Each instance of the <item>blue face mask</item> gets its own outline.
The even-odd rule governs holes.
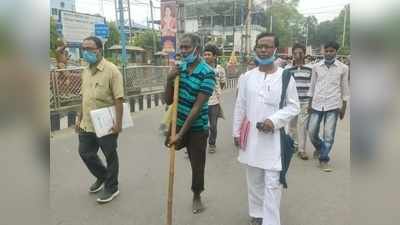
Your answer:
[[[197,58],[197,54],[196,56],[195,51],[197,49],[194,49],[191,53],[186,56],[183,56],[183,61],[184,61],[189,64],[193,63],[196,59]]]
[[[85,50],[82,55],[84,60],[90,64],[95,64],[97,61],[97,54],[93,52]]]
[[[276,50],[275,50],[273,55],[272,56],[268,58],[262,59],[256,55],[255,58],[256,65],[269,65],[273,64],[275,60],[275,56]]]

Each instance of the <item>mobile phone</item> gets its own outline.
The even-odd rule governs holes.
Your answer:
[[[262,122],[257,122],[256,124],[256,128],[261,131],[265,130],[264,129],[264,123]]]

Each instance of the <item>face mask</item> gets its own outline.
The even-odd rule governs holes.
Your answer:
[[[325,64],[327,65],[331,65],[335,62],[335,58],[334,57],[330,59],[326,58],[325,59]]]
[[[90,64],[95,64],[97,61],[97,54],[93,52],[85,50],[82,55],[83,55],[83,59]]]
[[[193,63],[196,59],[197,58],[197,54],[196,56],[195,51],[197,49],[194,49],[191,53],[186,56],[183,56],[183,61],[184,61],[189,64]]]
[[[257,65],[269,65],[273,64],[275,60],[275,56],[276,50],[275,50],[273,55],[271,57],[264,59],[259,58],[256,54],[255,59]]]

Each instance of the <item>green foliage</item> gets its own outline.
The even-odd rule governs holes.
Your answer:
[[[277,34],[280,40],[280,48],[291,47],[294,43],[299,42],[305,44],[307,38],[307,44],[313,46],[313,48],[317,48],[325,42],[335,40],[341,45],[342,44],[345,13],[347,13],[345,39],[343,49],[341,52],[350,52],[350,9],[343,9],[337,17],[330,21],[326,21],[319,23],[314,16],[305,17],[297,11],[299,0],[284,0],[280,1],[273,1],[273,4],[271,8],[267,9],[265,21],[262,24],[268,32],[270,29],[271,12],[272,14],[272,31]]]
[[[153,31],[149,30],[145,30],[147,31],[135,33],[134,37],[133,38],[133,42],[134,46],[138,46],[148,50],[153,50]],[[156,52],[161,50],[161,46],[160,39],[161,41],[160,34],[158,31],[154,31],[155,33],[156,50],[154,51]]]
[[[55,56],[55,51],[57,47],[57,41],[59,38],[59,34],[57,33],[56,26],[56,21],[52,18],[54,17],[50,17],[50,47],[49,45],[50,56],[53,57]]]
[[[117,26],[115,22],[108,22],[109,32],[109,36],[107,42],[105,44],[105,49],[107,49],[114,45],[118,45],[120,41],[120,34]],[[108,51],[106,51],[106,56],[108,56]]]

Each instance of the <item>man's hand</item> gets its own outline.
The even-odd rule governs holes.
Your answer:
[[[167,147],[171,147],[172,145],[176,145],[174,146],[178,145],[178,144],[182,139],[182,135],[179,133],[175,135],[175,137],[170,139],[168,144]]]
[[[169,81],[173,81],[175,79],[178,74],[179,76],[179,67],[180,66],[176,65],[172,67],[169,72],[167,76],[167,80]]]
[[[240,147],[240,138],[238,137],[234,137],[234,143],[236,147]]]
[[[339,111],[339,116],[340,120],[344,120],[343,119],[345,115],[346,107],[342,107]]]
[[[113,134],[117,134],[121,132],[122,131],[122,127],[120,125],[114,124],[114,125],[111,129],[111,130]]]
[[[80,121],[77,121],[75,125],[75,132],[78,133],[80,132]]]
[[[273,123],[270,119],[266,119],[264,122],[263,130],[265,133],[272,132],[273,132],[275,128]]]

